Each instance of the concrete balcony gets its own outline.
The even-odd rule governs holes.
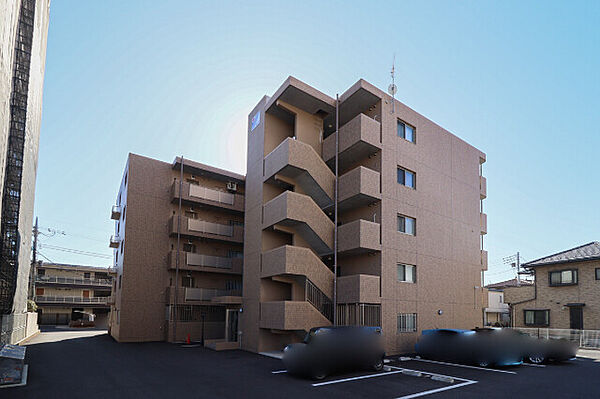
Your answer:
[[[196,219],[192,219],[182,216],[181,220],[180,235],[188,237],[198,237],[216,240],[216,241],[242,243],[243,241],[244,230],[243,226],[235,225],[228,225]],[[175,215],[170,218],[169,227],[170,235],[176,235],[177,233],[178,216]]]
[[[338,209],[342,211],[371,204],[381,200],[381,196],[380,173],[366,167],[360,166],[346,173],[339,178],[339,198]]]
[[[319,207],[309,196],[289,191],[286,191],[264,205],[263,214],[263,229],[283,227],[282,231],[291,228],[306,240],[312,249],[316,251],[318,255],[324,255],[332,252],[333,244],[333,236],[334,224]]]
[[[322,208],[333,205],[335,180],[335,176],[316,151],[309,145],[288,137],[264,158],[264,181],[275,181],[280,180],[287,184],[296,184]]]
[[[241,275],[243,268],[243,258],[233,258],[191,253],[180,251],[180,261],[179,270],[210,272]],[[171,271],[176,269],[176,251],[172,250],[169,254],[168,266]]]
[[[264,278],[278,276],[305,276],[328,297],[332,297],[333,291],[333,273],[309,248],[286,245],[266,252],[262,253],[262,266],[261,277]]]
[[[487,196],[487,181],[485,177],[481,176],[480,177],[480,199],[485,199]]]
[[[381,150],[381,127],[379,122],[363,114],[359,114],[339,129],[339,164],[341,169],[344,169],[352,163],[365,158]],[[335,134],[332,134],[323,141],[323,158],[330,167],[333,167],[335,160]]]
[[[485,250],[481,250],[481,262],[483,272],[488,270],[488,252]]]
[[[480,221],[481,231],[481,235],[483,235],[487,234],[487,214],[483,213],[480,213]]]
[[[179,304],[189,304],[199,302],[208,302],[216,304],[234,304],[241,303],[241,290],[231,290],[211,288],[201,288],[179,287],[177,295]],[[167,292],[167,303],[174,303],[175,291],[175,287],[168,287]]]
[[[37,305],[44,304],[56,304],[79,305],[84,305],[97,306],[102,305],[107,306],[109,301],[110,297],[93,297],[71,296],[56,296],[36,295],[34,299]]]
[[[271,302],[264,302],[260,303],[260,319],[259,324],[260,328],[283,331],[287,330],[302,331],[307,331],[314,327],[331,325],[331,322],[307,301],[275,301]]]
[[[120,219],[122,210],[120,206],[114,204],[111,210],[111,219],[114,220],[118,220]]]
[[[45,276],[35,275],[35,281],[36,285],[40,286],[44,285],[53,286],[67,286],[90,287],[103,287],[108,288],[112,287],[112,279],[101,279],[71,278],[65,277]]]
[[[380,228],[380,224],[360,219],[344,224],[338,228],[338,250],[339,254],[350,255],[381,251]]]
[[[119,248],[120,243],[120,239],[118,236],[114,235],[110,237],[109,247],[112,248]]]
[[[244,212],[244,206],[245,202],[242,194],[233,193],[190,183],[186,182],[181,184],[182,191],[181,200],[187,204],[199,204],[217,208],[221,208],[237,212]],[[174,181],[171,187],[171,199],[173,203],[180,198],[180,185],[178,181]]]
[[[374,304],[381,303],[380,288],[380,276],[358,274],[357,275],[353,275],[338,277],[337,281],[338,303],[365,303]]]

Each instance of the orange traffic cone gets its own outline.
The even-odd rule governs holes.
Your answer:
[[[190,345],[189,344],[191,343],[190,339],[190,335],[188,332],[186,339],[186,344]]]

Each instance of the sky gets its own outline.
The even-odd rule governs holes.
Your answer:
[[[115,228],[109,212],[115,201],[128,152],[171,162],[177,155],[245,174],[247,116],[264,94],[271,95],[290,74],[331,96],[343,92],[361,77],[383,89],[390,83],[390,69],[395,54],[398,99],[487,154],[483,170],[488,182],[484,210],[488,216],[488,232],[483,242],[490,255],[486,283],[512,278],[515,272],[502,259],[519,251],[524,262],[600,239],[600,23],[600,2],[444,1],[266,1],[104,1],[53,0],[51,4],[36,192],[35,215],[39,217],[41,258],[56,262],[109,266],[112,261],[108,240]]]

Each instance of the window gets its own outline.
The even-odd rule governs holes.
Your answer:
[[[43,269],[39,268],[37,271],[37,275],[40,276],[45,276],[45,269]]]
[[[197,213],[193,211],[189,210],[191,211],[186,211],[184,212],[184,216],[191,219],[197,219]]]
[[[89,279],[90,277],[90,272],[84,272],[84,279]]]
[[[414,265],[400,264],[397,265],[398,281],[403,282],[415,283],[416,281],[416,269]]]
[[[44,294],[44,288],[36,288],[36,296],[43,296]]]
[[[244,223],[243,221],[229,220],[229,225],[235,226],[244,227]]]
[[[119,289],[121,289],[122,283],[122,275],[119,275]]]
[[[416,235],[416,220],[413,218],[407,216],[399,215],[398,216],[398,231],[404,233],[412,235]]]
[[[416,177],[415,173],[398,167],[397,170],[397,181],[398,183],[403,185],[414,189],[415,187],[416,181]]]
[[[232,250],[228,250],[228,257],[231,258],[243,258],[243,253],[242,251]]]
[[[182,279],[182,287],[194,288],[194,278],[190,276],[183,276]]]
[[[549,272],[549,285],[551,286],[572,285],[576,285],[578,282],[577,269],[554,271]]]
[[[596,268],[595,271],[595,278],[596,280],[600,280],[600,268]]]
[[[195,253],[196,251],[196,247],[194,244],[190,243],[184,243],[183,246],[183,250],[184,252],[188,252]]]
[[[549,326],[549,310],[524,310],[525,325],[532,326]]]
[[[398,120],[397,123],[397,135],[402,138],[413,143],[415,143],[415,128],[407,124],[400,120]]]
[[[402,313],[398,314],[397,323],[397,333],[408,332],[417,332],[417,313]]]

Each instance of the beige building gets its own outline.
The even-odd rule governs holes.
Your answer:
[[[331,324],[336,316],[338,324],[382,326],[387,354],[412,350],[421,330],[432,328],[471,328],[482,325],[484,309],[487,305],[487,292],[482,286],[482,272],[487,269],[487,253],[483,248],[483,236],[488,228],[482,200],[486,197],[486,180],[482,175],[483,153],[367,82],[360,80],[339,97],[339,101],[290,76],[272,96],[264,96],[249,115],[245,218],[243,308],[241,316],[242,348],[255,352],[281,350],[286,343],[298,341],[310,327]],[[333,309],[336,236],[337,240],[337,309]],[[338,172],[336,176],[336,113],[339,113]],[[337,228],[335,222],[336,196],[338,215]]]
[[[2,198],[0,204],[0,343],[14,343],[26,337],[28,332],[36,330],[34,313],[27,313],[27,303],[30,267],[34,200],[42,106],[42,99],[50,0],[11,0],[0,2],[0,194]]]
[[[34,277],[32,281],[33,299],[38,307],[38,324],[43,325],[64,325],[79,321],[94,322],[95,327],[106,328],[108,324],[109,305],[113,282],[114,270],[109,268],[41,262],[34,267]]]
[[[531,272],[535,278],[535,284],[531,286],[512,287],[505,289],[505,301],[511,305],[512,317],[515,327],[540,327],[562,329],[573,329],[600,330],[600,242],[592,242],[587,244],[551,255],[523,264],[522,267]]]
[[[207,340],[206,344],[218,349],[237,347],[238,317],[241,304],[244,220],[244,176],[191,161],[177,158],[170,164],[130,153],[116,201],[110,216],[115,220],[115,233],[110,242],[115,257],[114,261],[117,275],[109,329],[112,336],[119,342],[146,341],[182,341],[189,336],[191,340]]]

